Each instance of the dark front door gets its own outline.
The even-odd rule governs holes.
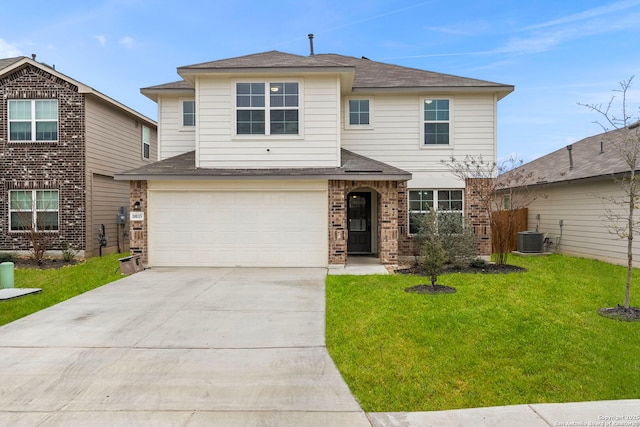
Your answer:
[[[347,213],[348,233],[347,252],[353,254],[358,253],[367,254],[371,253],[371,193],[359,192],[355,192],[348,195],[348,209]]]

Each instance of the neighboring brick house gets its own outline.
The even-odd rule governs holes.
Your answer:
[[[86,257],[128,249],[128,225],[117,225],[117,218],[121,208],[129,208],[129,185],[112,179],[116,172],[150,163],[157,159],[157,126],[156,122],[95,90],[58,72],[54,68],[25,57],[0,59],[0,186],[2,193],[0,200],[0,252],[25,253],[31,246],[28,230],[35,228],[50,234],[52,254],[68,245]],[[107,246],[100,247],[98,237],[104,223]]]
[[[136,221],[131,221],[132,253],[140,253],[148,266],[320,266],[344,265],[350,255],[378,256],[383,264],[395,264],[400,256],[412,256],[413,214],[424,214],[430,205],[441,211],[469,216],[481,237],[483,254],[488,254],[491,238],[487,220],[463,183],[452,175],[442,161],[454,156],[481,155],[486,159],[496,159],[497,101],[513,91],[513,86],[431,72],[334,54],[302,56],[273,51],[177,68],[183,80],[142,89],[142,93],[158,103],[159,131],[159,162],[119,174],[115,178],[131,181],[131,206],[139,210]]]

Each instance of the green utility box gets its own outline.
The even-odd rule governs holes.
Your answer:
[[[2,288],[14,288],[14,262],[4,262],[0,264],[0,281]]]

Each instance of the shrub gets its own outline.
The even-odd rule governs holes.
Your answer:
[[[5,262],[15,262],[15,255],[11,253],[0,253],[0,263]]]
[[[72,246],[65,242],[62,247],[62,256],[64,261],[66,262],[70,262],[74,261],[78,253],[79,252],[72,247]]]
[[[439,213],[437,216],[437,229],[443,249],[445,250],[447,257],[447,262],[458,268],[464,267],[470,264],[471,261],[478,256],[478,238],[473,231],[471,226],[465,223],[464,219],[459,213]]]

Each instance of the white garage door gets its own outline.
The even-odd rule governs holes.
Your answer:
[[[149,261],[150,266],[284,266],[321,267],[327,265],[328,241],[327,191],[293,189],[289,190],[232,190],[219,190],[149,191],[148,225]]]

